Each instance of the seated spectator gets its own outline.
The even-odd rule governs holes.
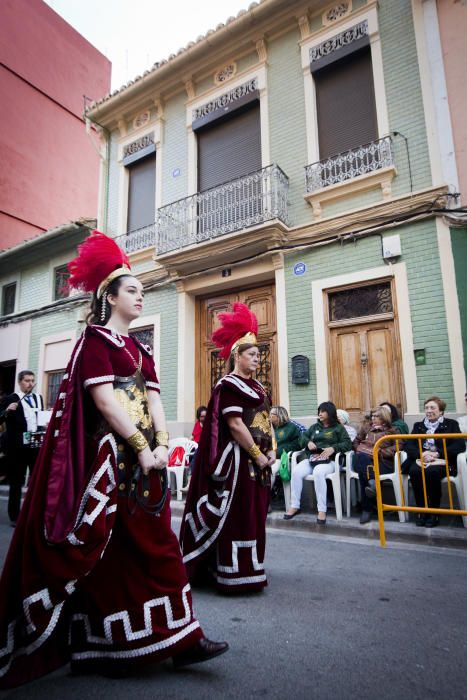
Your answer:
[[[382,407],[386,407],[390,410],[391,414],[392,425],[398,434],[409,434],[409,427],[401,417],[398,410],[396,406],[393,405],[386,401],[384,401],[378,406]]]
[[[318,408],[318,421],[300,436],[300,446],[305,449],[302,460],[296,466],[292,472],[291,479],[291,507],[284,516],[287,521],[300,513],[300,504],[304,478],[310,474],[314,474],[314,480],[318,511],[317,523],[323,526],[326,522],[327,504],[327,493],[326,476],[335,470],[335,464],[332,458],[336,453],[349,451],[353,446],[344,427],[338,421],[335,405],[331,402],[324,402]]]
[[[420,460],[419,444],[417,440],[409,440],[404,443],[404,449],[407,453],[408,457],[404,465],[404,471],[409,474],[413,488],[417,507],[439,508],[441,499],[441,481],[446,475],[445,453],[443,441],[435,438],[428,438],[422,442],[423,453]],[[412,434],[426,434],[461,433],[458,421],[444,417],[446,403],[436,395],[425,400],[425,420],[414,423]],[[450,475],[455,476],[457,472],[457,455],[465,451],[465,441],[461,438],[446,439],[446,450]],[[434,514],[417,514],[416,525],[432,528],[439,524],[439,516]],[[423,485],[422,464],[423,464],[428,504],[425,504]]]
[[[297,424],[291,420],[287,411],[283,406],[272,406],[270,413],[271,422],[273,426],[277,443],[276,456],[277,458],[271,469],[272,473],[271,478],[271,500],[283,499],[283,494],[282,483],[280,479],[276,482],[276,478],[280,465],[281,454],[300,450],[300,445],[299,440],[301,431]],[[270,505],[268,513],[272,511],[272,505]]]
[[[373,466],[373,450],[377,440],[386,435],[397,434],[392,426],[391,413],[387,407],[379,407],[371,412],[370,424],[365,418],[354,442],[355,453],[352,460],[352,468],[358,473],[360,482],[362,510],[360,524],[366,524],[371,520],[375,499],[375,480]],[[394,465],[395,443],[389,442],[379,448],[379,468],[381,474],[386,474],[394,471]]]
[[[203,426],[207,411],[207,406],[199,406],[196,411],[196,422],[193,428],[191,439],[198,444],[199,444],[203,427]]]
[[[338,419],[341,424],[345,429],[349,437],[352,442],[354,441],[357,435],[357,431],[350,423],[350,417],[348,412],[342,409],[337,409],[337,415]]]
[[[291,420],[287,411],[283,406],[272,406],[270,413],[271,421],[273,426],[277,443],[276,455],[279,460],[284,451],[287,452],[299,451],[300,447],[299,441],[301,432],[296,423]]]

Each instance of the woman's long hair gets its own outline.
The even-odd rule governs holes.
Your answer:
[[[285,407],[276,405],[271,407],[271,413],[277,414],[278,422],[278,428],[286,424],[290,421],[289,415],[287,410]]]
[[[338,422],[337,410],[334,403],[329,401],[321,403],[318,407],[318,415],[320,411],[327,412],[330,426],[335,426]]]
[[[109,294],[114,296],[118,296],[118,291],[124,278],[129,277],[133,275],[123,275],[113,280],[108,286],[105,291],[105,301],[103,302],[102,297],[98,300],[96,292],[93,293],[90,306],[90,310],[86,318],[86,325],[105,325],[110,319],[112,311],[112,307],[107,298]],[[102,314],[103,309],[102,308],[104,303],[104,314]]]

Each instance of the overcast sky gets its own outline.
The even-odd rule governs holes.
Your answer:
[[[197,3],[192,0],[45,0],[49,5],[112,62],[112,89],[117,88],[150,67],[157,61],[169,55],[207,31],[214,28],[230,16],[236,16],[239,10],[248,8],[252,0],[206,0]]]

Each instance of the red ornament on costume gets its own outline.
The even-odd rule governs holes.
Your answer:
[[[78,255],[67,265],[70,272],[69,286],[87,292],[95,292],[102,282],[116,269],[126,267],[130,273],[131,267],[127,256],[114,240],[101,232],[94,230],[88,238],[78,246]]]
[[[255,314],[243,303],[237,302],[233,304],[233,313],[219,313],[219,319],[222,325],[212,334],[212,340],[218,348],[222,348],[219,354],[221,358],[228,359],[236,342],[251,333],[253,338],[245,338],[244,342],[255,344],[258,330],[258,323]]]

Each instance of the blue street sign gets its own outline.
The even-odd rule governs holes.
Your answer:
[[[296,276],[300,276],[304,275],[307,271],[307,265],[303,262],[299,262],[294,265],[293,270],[293,274]]]

